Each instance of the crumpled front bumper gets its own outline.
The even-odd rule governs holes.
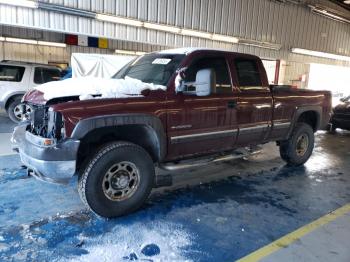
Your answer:
[[[22,162],[31,172],[38,179],[54,183],[67,184],[76,172],[76,164],[77,154],[80,142],[80,140],[66,139],[51,146],[43,146],[41,142],[44,138],[32,134],[26,130],[29,123],[22,123],[14,129],[11,141],[13,145],[13,149],[19,153]]]

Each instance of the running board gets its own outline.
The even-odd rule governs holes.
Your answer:
[[[170,162],[172,163],[166,163],[159,165],[159,168],[169,171],[175,171],[185,169],[198,167],[206,165],[224,161],[228,161],[236,159],[240,159],[245,157],[254,155],[260,153],[262,149],[259,147],[256,147],[252,148],[244,148],[238,149],[231,153],[232,154],[222,155],[218,155],[203,159],[199,160],[186,160],[176,163]]]

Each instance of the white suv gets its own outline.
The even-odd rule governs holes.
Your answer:
[[[40,64],[22,62],[10,61],[2,61],[0,64],[0,107],[6,110],[11,120],[15,122],[20,122],[22,117],[21,100],[23,95],[30,89],[37,85],[52,81],[60,80],[61,74],[61,69],[55,66]]]

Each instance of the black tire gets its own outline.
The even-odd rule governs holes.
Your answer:
[[[18,123],[22,120],[21,119],[17,117],[14,111],[16,108],[21,102],[21,97],[15,97],[13,98],[12,98],[8,105],[7,109],[7,113],[9,117],[13,122]]]
[[[280,143],[280,156],[288,165],[293,166],[299,166],[304,164],[310,157],[313,151],[314,145],[314,132],[311,126],[306,123],[297,123],[289,139],[290,140],[282,141]],[[302,144],[307,138],[307,144]]]
[[[102,217],[111,218],[128,214],[140,208],[148,197],[154,185],[154,179],[155,173],[153,161],[148,153],[140,146],[127,142],[113,142],[104,146],[91,158],[82,174],[79,176],[78,185],[79,194],[82,200],[93,212]],[[109,195],[106,188],[114,192],[118,192],[125,189],[114,189],[113,185],[116,186],[115,180],[119,181],[120,177],[126,172],[124,169],[119,171],[119,165],[123,165],[123,163],[128,163],[126,169],[130,168],[138,171],[133,171],[133,175],[138,174],[138,178],[133,182],[134,189],[129,189],[132,195],[122,200],[121,196]],[[114,175],[107,175],[108,171],[117,168]],[[131,180],[125,184],[128,184],[126,191],[130,186]],[[115,197],[120,199],[110,199]],[[114,182],[109,180],[113,180],[114,176]],[[130,174],[128,175],[130,180]],[[108,182],[106,180],[108,176]],[[129,164],[133,167],[128,166]]]

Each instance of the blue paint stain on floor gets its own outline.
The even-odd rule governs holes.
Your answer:
[[[77,194],[75,180],[67,187],[43,183],[27,177],[26,173],[20,167],[17,155],[0,159],[0,261],[185,261],[233,261],[326,214],[350,201],[350,132],[341,132],[334,136],[323,133],[317,135],[317,145],[310,161],[304,167],[292,168],[284,166],[280,160],[261,162],[239,160],[195,171],[197,175],[197,185],[188,186],[184,185],[179,188],[154,193],[141,210],[131,215],[111,220],[99,218],[85,210]],[[200,176],[206,173],[226,172],[228,178],[202,183]],[[264,165],[264,171],[257,171],[254,167]]]

